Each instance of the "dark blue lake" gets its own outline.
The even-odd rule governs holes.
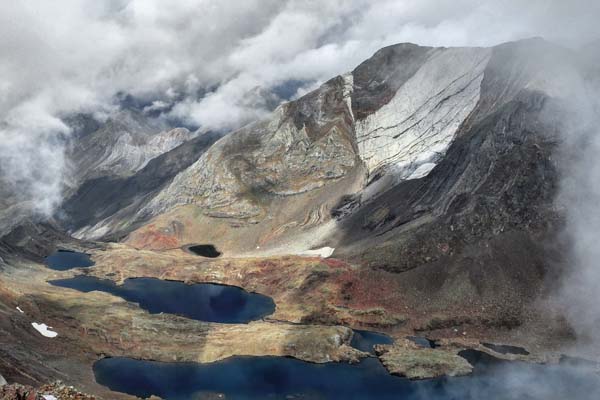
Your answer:
[[[362,351],[374,353],[373,347],[377,344],[392,344],[394,339],[384,334],[376,332],[363,330],[354,330],[354,332],[351,343],[351,346]]]
[[[503,362],[473,351],[464,355],[476,364],[474,375],[466,377],[413,381],[389,375],[376,358],[369,358],[356,365],[341,363],[313,364],[289,358],[279,357],[233,357],[226,360],[208,364],[188,363],[165,363],[135,360],[126,358],[106,358],[94,363],[94,371],[97,382],[113,390],[145,398],[155,395],[171,400],[177,400],[201,398],[202,394],[223,393],[227,399],[362,399],[447,400],[511,400],[516,399],[539,400],[596,400],[600,398],[600,377],[588,369],[564,365],[545,366],[518,362]]]
[[[181,282],[169,281],[152,278],[140,278],[128,279],[121,285],[117,285],[112,281],[89,276],[77,276],[73,278],[49,281],[52,285],[74,289],[84,292],[99,291],[110,293],[119,296],[128,301],[138,303],[140,307],[147,310],[151,313],[171,313],[202,321],[226,323],[244,323],[264,317],[273,313],[276,306],[270,297],[255,293],[250,293],[237,287],[206,283],[189,285]]]
[[[191,252],[197,255],[210,258],[214,258],[219,257],[222,253],[216,249],[214,245],[208,244],[200,244],[196,245],[191,245],[186,248]]]
[[[52,269],[62,271],[77,268],[89,267],[95,264],[93,262],[87,254],[68,250],[59,250],[45,258],[45,265]]]

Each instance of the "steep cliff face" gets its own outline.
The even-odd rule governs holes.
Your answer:
[[[481,82],[491,51],[487,49],[437,49],[429,51],[428,57],[420,67],[401,85],[388,102],[356,123],[356,137],[360,156],[366,165],[371,175],[386,169],[395,174],[401,179],[413,179],[425,176],[444,155],[458,128],[474,108],[479,100]],[[403,69],[403,64],[399,63],[396,68]]]
[[[356,179],[388,174],[399,180],[425,176],[442,157],[460,125],[477,104],[483,72],[491,53],[490,49],[435,49],[403,44],[384,49],[351,73],[332,79],[317,90],[298,100],[281,105],[269,119],[251,124],[227,136],[218,142],[195,163],[180,174],[137,215],[143,219],[165,213],[183,204],[194,204],[204,209],[205,215],[259,221],[274,211],[269,206],[271,196],[291,196],[317,189],[348,175],[349,171],[361,170]]]
[[[492,214],[505,213],[508,219],[518,218],[515,208],[537,207],[550,209],[557,180],[557,159],[550,158],[567,126],[561,120],[568,115],[563,102],[570,92],[558,90],[555,78],[561,74],[576,74],[579,69],[576,61],[568,67],[561,60],[575,55],[540,40],[533,40],[498,46],[487,52],[485,67],[478,79],[477,103],[467,103],[469,112],[462,115],[446,144],[447,148],[438,154],[437,163],[422,164],[423,174],[410,176],[390,170],[388,174],[400,177],[392,185],[388,179],[380,197],[373,198],[365,195],[371,193],[369,187],[378,184],[378,173],[364,190],[342,204],[334,214],[345,218],[342,209],[353,203],[355,211],[348,220],[361,221],[361,225],[371,236],[418,219],[425,214],[434,217],[464,209],[470,202],[477,201],[480,192],[487,191],[483,198],[501,200],[512,198],[513,205],[498,203]],[[477,211],[472,207],[464,214],[470,217]],[[515,187],[520,171],[523,180]]]

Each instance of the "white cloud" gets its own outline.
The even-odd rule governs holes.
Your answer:
[[[249,0],[241,2],[209,0],[185,0],[167,3],[159,0],[70,0],[44,1],[0,2],[0,166],[4,180],[18,187],[21,194],[32,199],[41,211],[48,212],[59,201],[64,165],[61,146],[55,137],[69,133],[57,118],[65,113],[86,110],[105,112],[113,107],[113,96],[119,92],[133,94],[153,104],[154,110],[173,107],[172,115],[209,129],[230,129],[264,115],[271,107],[270,99],[261,97],[270,89],[291,79],[303,82],[297,93],[303,93],[318,83],[351,69],[382,46],[407,41],[430,45],[490,45],[527,36],[539,35],[571,44],[597,37],[600,5],[587,0],[563,1],[532,0],[527,2],[514,0],[498,1],[459,0],[450,2],[427,0],[344,0],[337,2],[310,0]]]

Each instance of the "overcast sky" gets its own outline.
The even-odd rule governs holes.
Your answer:
[[[52,140],[59,133],[69,133],[58,117],[71,112],[90,111],[102,114],[114,109],[115,93],[129,93],[153,103],[150,107],[156,110],[167,109],[170,116],[207,129],[231,129],[265,114],[269,109],[260,90],[268,91],[291,80],[301,82],[295,95],[300,95],[320,82],[351,69],[382,46],[406,41],[435,46],[490,45],[525,37],[540,36],[569,45],[576,45],[599,37],[600,2],[589,0],[437,0],[350,0],[346,1],[218,0],[53,0],[0,1],[0,167],[18,182],[36,181],[35,190],[22,187],[22,191],[40,192],[48,200],[61,183],[52,178],[61,174],[64,168],[60,145]]]

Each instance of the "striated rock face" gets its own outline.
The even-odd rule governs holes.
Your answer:
[[[356,138],[360,156],[366,165],[370,174],[383,169],[391,169],[401,179],[416,179],[427,175],[445,153],[459,127],[478,103],[483,73],[491,53],[491,49],[475,48],[433,49],[427,52],[428,57],[412,76],[403,83],[386,104],[356,123]],[[401,70],[405,69],[402,61],[394,66]],[[407,59],[406,63],[413,63],[413,59]]]
[[[425,47],[410,43],[402,43],[383,48],[375,53],[371,58],[363,62],[352,71],[353,81],[352,110],[356,119],[360,121],[386,104],[393,98],[400,87],[417,72],[422,65],[437,49]]]
[[[322,87],[298,100],[278,107],[269,119],[251,124],[223,138],[207,151],[199,160],[177,176],[170,185],[152,200],[141,212],[143,216],[160,214],[178,205],[195,203],[205,208],[209,215],[241,218],[262,217],[266,211],[265,196],[286,196],[307,192],[343,177],[358,161],[355,150],[350,103],[351,77],[337,77],[326,83]]]
[[[178,146],[184,142],[190,140],[194,134],[185,128],[176,128],[168,131],[163,131],[151,136],[148,140],[139,144],[135,143],[135,139],[128,132],[124,132],[117,141],[112,152],[98,162],[95,166],[99,171],[106,172],[110,171],[114,173],[116,171],[118,175],[127,175],[138,171],[146,165],[152,159]]]
[[[538,63],[524,63],[525,51],[521,47],[537,49],[547,44],[530,41],[494,48],[433,48],[404,44],[384,48],[349,74],[332,79],[317,90],[298,100],[280,106],[269,119],[251,124],[223,138],[195,163],[181,173],[138,214],[138,218],[143,219],[164,213],[180,205],[195,204],[210,216],[259,220],[263,219],[273,196],[290,196],[317,189],[347,175],[349,171],[358,168],[371,181],[380,180],[363,191],[364,199],[378,195],[399,182],[426,177],[444,157],[453,141],[467,122],[481,118],[492,104],[496,106],[511,100],[523,89],[551,91],[547,78],[549,73]]]
[[[225,137],[208,150],[199,160],[177,176],[172,183],[139,212],[137,218],[144,219],[167,212],[180,205],[197,204],[208,216],[260,220],[264,219],[272,197],[291,196],[317,189],[348,175],[349,171],[359,168],[367,175],[390,173],[398,180],[425,176],[443,155],[460,125],[477,104],[483,72],[491,53],[491,49],[435,49],[403,44],[383,49],[351,73],[332,79],[317,90],[297,100],[280,106],[269,119],[251,124]]]
[[[135,214],[151,197],[157,193],[180,172],[196,161],[198,157],[222,136],[216,133],[209,132],[198,136],[175,148],[150,160],[146,166],[133,175],[124,177],[105,176],[88,180],[84,183],[63,203],[59,216],[64,226],[71,231],[78,237],[96,238],[111,233],[117,234],[122,230],[131,230],[135,225],[130,225]]]

